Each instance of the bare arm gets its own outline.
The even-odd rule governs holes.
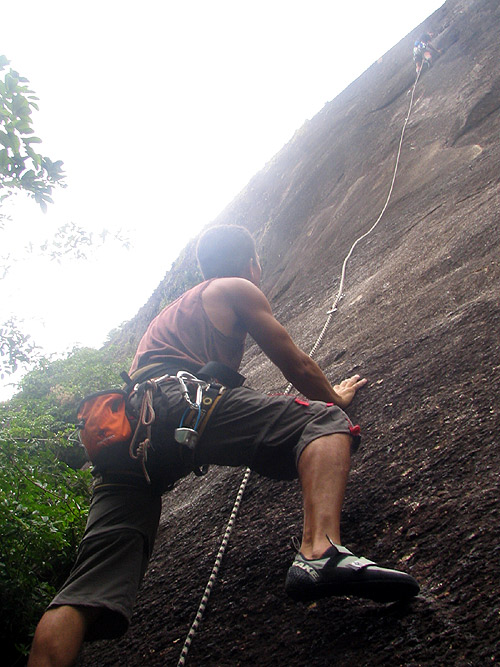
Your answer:
[[[286,330],[273,316],[269,302],[261,291],[249,281],[241,279],[232,279],[227,294],[239,324],[249,333],[263,351],[282,372],[286,378],[296,389],[309,398],[334,403],[343,408],[349,405],[357,390],[367,382],[358,376],[354,376],[333,387],[319,367],[310,357],[297,347]]]

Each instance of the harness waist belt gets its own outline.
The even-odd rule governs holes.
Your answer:
[[[173,362],[172,360],[164,363],[155,363],[136,369],[130,376],[130,380],[132,384],[140,383],[153,378],[162,376],[167,374],[176,375],[178,371],[183,370],[193,374],[201,379],[208,381],[214,380],[219,383],[227,387],[232,388],[241,386],[245,382],[245,377],[228,366],[220,362],[210,361],[202,367],[194,365],[188,362],[183,362],[179,361]]]

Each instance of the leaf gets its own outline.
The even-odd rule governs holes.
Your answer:
[[[54,186],[65,187],[62,161],[53,162],[48,158],[39,154],[32,146],[43,142],[34,133],[32,126],[32,109],[38,110],[38,97],[29,85],[29,80],[12,68],[0,75],[0,186],[8,196],[14,194],[17,189],[23,190],[39,204],[43,211],[47,211],[47,203],[53,203],[50,195]],[[0,55],[0,72],[10,63],[4,55]],[[0,231],[6,217],[0,213]],[[0,266],[0,279],[4,267]],[[0,359],[0,373],[3,372]]]
[[[21,95],[17,94],[12,98],[12,110],[13,114],[20,118],[24,118],[28,119],[30,115],[30,111],[29,104],[25,98]]]
[[[20,141],[17,135],[11,132],[9,132],[8,136],[10,144],[10,146],[14,152],[15,154],[19,154],[20,146]]]
[[[25,172],[21,178],[21,182],[26,181],[33,181],[36,176],[35,172],[33,170],[29,170]]]
[[[37,153],[28,145],[26,145],[25,148],[27,154],[33,161],[37,167],[41,166],[42,157]]]
[[[17,86],[17,80],[16,78],[12,76],[12,71],[11,69],[11,73],[6,74],[5,79],[5,83],[7,91],[11,92],[15,91],[15,90]]]
[[[28,132],[32,131],[30,127],[30,119],[21,118],[23,119],[19,119],[14,122],[14,128],[21,134],[30,133]]]

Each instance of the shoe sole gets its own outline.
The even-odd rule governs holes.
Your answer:
[[[316,583],[302,576],[302,572],[297,573],[292,570],[288,573],[285,589],[288,595],[296,601],[310,601],[330,596],[354,596],[384,603],[407,600],[417,595],[420,589],[418,583],[409,575],[397,572],[398,576],[385,574],[386,575],[378,578],[373,570],[368,577],[366,572],[353,573],[349,580],[344,582],[320,582]],[[360,577],[361,573],[365,576]]]

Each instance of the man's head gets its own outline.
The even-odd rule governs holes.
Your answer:
[[[223,225],[210,228],[200,237],[197,247],[197,257],[204,279],[228,277],[245,277],[255,282],[253,274],[258,272],[257,283],[260,278],[260,266],[254,240],[246,228],[234,225]]]

